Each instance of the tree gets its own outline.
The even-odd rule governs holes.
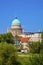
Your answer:
[[[16,50],[15,46],[11,44],[5,44],[7,43],[2,44],[1,42],[0,47],[0,65],[20,65],[20,64],[18,60],[17,50]]]
[[[31,53],[40,53],[40,42],[32,42],[32,44],[29,44],[29,48]]]
[[[6,33],[6,42],[9,43],[14,43],[14,39],[13,35],[9,32],[10,33]]]
[[[41,34],[42,44],[43,42],[43,31]]]
[[[5,34],[0,34],[0,42],[4,42],[6,38],[5,39]]]
[[[40,53],[43,54],[43,30],[41,33],[41,40],[40,49]]]
[[[2,34],[0,34],[0,42],[2,42]]]
[[[10,32],[5,34],[0,34],[0,42],[5,42],[10,43],[14,43],[14,37],[13,36]]]

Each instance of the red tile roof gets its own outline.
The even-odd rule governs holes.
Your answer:
[[[22,42],[28,42],[30,39],[30,37],[25,37],[25,38],[21,36],[15,36],[15,38],[17,38]]]

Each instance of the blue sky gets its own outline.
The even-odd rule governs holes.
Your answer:
[[[42,31],[43,29],[43,0],[0,0],[0,33],[5,33],[7,30],[8,29],[10,28],[12,21],[16,18],[14,17],[18,17],[18,19],[19,19],[21,23],[23,28],[24,28],[25,32],[38,32],[39,30]]]

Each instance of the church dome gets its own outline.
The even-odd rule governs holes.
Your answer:
[[[12,22],[12,26],[17,26],[15,25],[20,26],[21,25],[20,20],[19,22],[18,18],[15,18]]]

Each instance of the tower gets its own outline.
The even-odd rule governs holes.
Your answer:
[[[18,35],[22,33],[22,29],[21,24],[17,17],[12,21],[11,28],[10,30],[13,35]]]

